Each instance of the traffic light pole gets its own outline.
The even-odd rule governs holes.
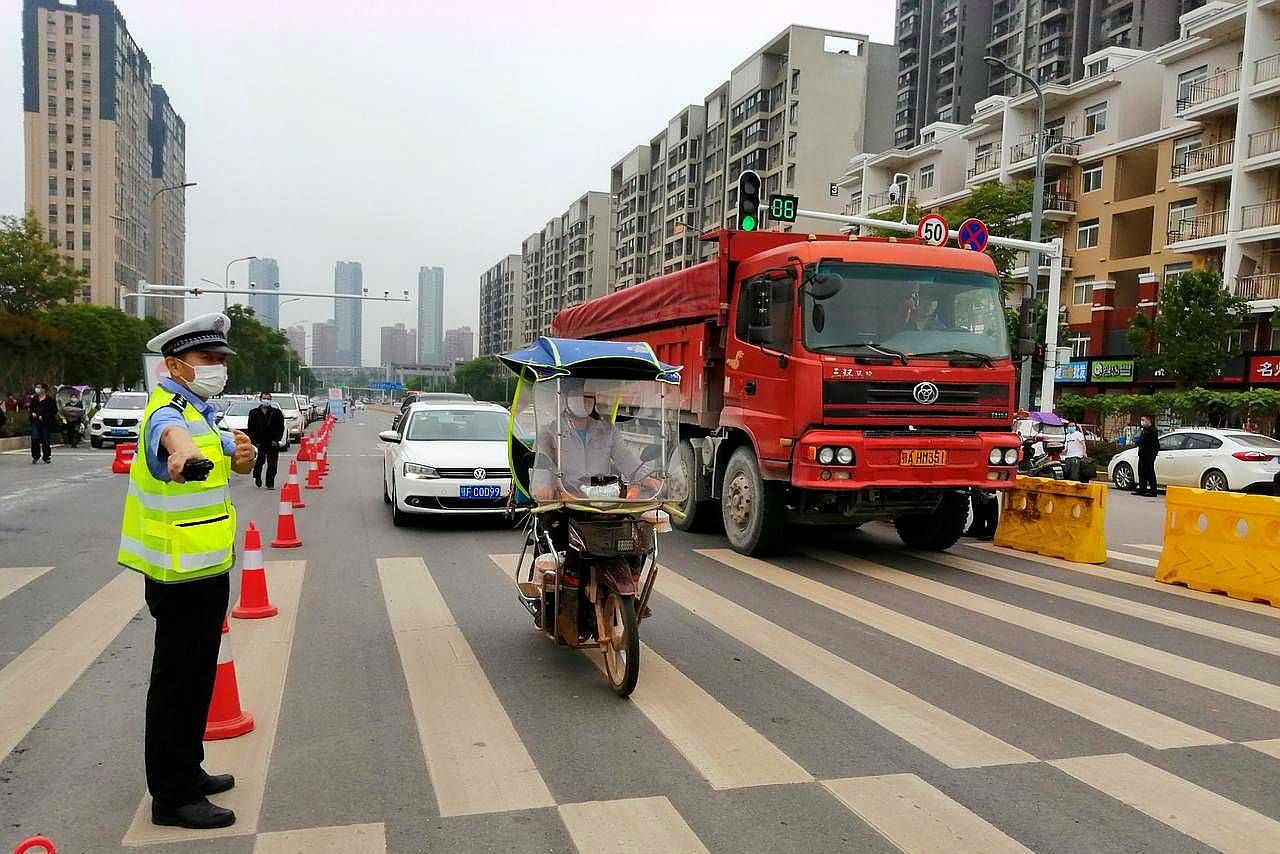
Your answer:
[[[1062,241],[1059,237],[1045,243],[991,235],[987,241],[991,245],[1027,251],[1030,259],[1040,255],[1048,259],[1050,268],[1044,365],[1041,386],[1041,409],[1052,412],[1056,373],[1062,263]],[[918,225],[868,217],[798,209],[797,216],[817,220],[899,232],[916,235]],[[1028,393],[1030,386],[1030,368],[1023,372]],[[1038,275],[1038,258],[1035,269],[1028,269],[1029,280]],[[958,231],[953,229],[948,232],[948,239],[959,239]]]

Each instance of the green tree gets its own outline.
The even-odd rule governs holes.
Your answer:
[[[35,318],[0,312],[0,393],[28,389],[37,381],[54,383],[59,378],[48,375],[57,370],[56,355],[62,351],[67,339],[67,334],[61,330],[55,329]]]
[[[979,185],[964,199],[942,211],[952,230],[966,219],[975,218],[984,222],[992,235],[1027,240],[1030,236],[1030,222],[1028,214],[1032,206],[1032,182],[1026,180],[1008,184],[995,182]],[[991,256],[1006,292],[1011,290],[1014,282],[1012,272],[1018,264],[1018,250],[990,245],[985,252]],[[1052,223],[1042,223],[1042,239],[1047,240],[1055,234]]]
[[[1228,335],[1240,327],[1247,318],[1248,302],[1224,290],[1221,273],[1197,269],[1181,274],[1161,285],[1155,319],[1142,312],[1133,315],[1129,332],[1130,343],[1139,354],[1138,363],[1156,369],[1163,369],[1181,390],[1194,387],[1216,378],[1227,360],[1239,354],[1229,346]]]
[[[56,354],[61,381],[88,384],[100,387],[131,387],[142,378],[142,356],[148,339],[159,331],[159,323],[153,319],[137,319],[115,308],[85,304],[63,304],[51,308],[42,316],[45,323],[66,335]]]
[[[32,212],[21,218],[12,216],[0,217],[0,311],[20,315],[32,315],[48,307],[69,299],[86,280],[83,272],[71,266],[57,250],[45,239],[42,227]]]
[[[508,371],[492,357],[480,357],[460,364],[455,367],[453,375],[453,386],[454,390],[472,395],[476,399],[506,404],[510,402],[510,393],[514,391],[515,383],[507,379]]]
[[[285,388],[290,378],[300,375],[300,363],[288,345],[287,337],[282,332],[268,328],[257,320],[252,308],[241,305],[231,305],[227,312],[232,323],[227,337],[230,345],[237,353],[228,360],[228,391],[234,393],[251,393]],[[311,381],[308,373],[304,382]]]

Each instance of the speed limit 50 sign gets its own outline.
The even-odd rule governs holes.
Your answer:
[[[928,214],[918,223],[917,236],[925,245],[940,246],[947,242],[949,233],[948,224],[943,216],[936,214]]]

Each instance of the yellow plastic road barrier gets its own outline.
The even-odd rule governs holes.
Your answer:
[[[1233,598],[1280,606],[1280,498],[1177,487],[1169,487],[1166,501],[1165,544],[1155,575],[1156,580],[1206,592],[1223,593]]]
[[[1099,482],[1084,483],[1041,478],[1017,477],[1012,489],[1006,492],[994,541],[995,545],[1082,563],[1101,564],[1107,561],[1105,537],[1105,514],[1107,486]]]

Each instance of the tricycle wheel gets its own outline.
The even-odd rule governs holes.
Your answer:
[[[634,690],[637,682],[640,660],[640,650],[637,618],[633,595],[622,595],[610,589],[601,604],[599,613],[603,617],[598,622],[597,631],[604,657],[606,674],[613,691],[620,697],[628,697]]]

